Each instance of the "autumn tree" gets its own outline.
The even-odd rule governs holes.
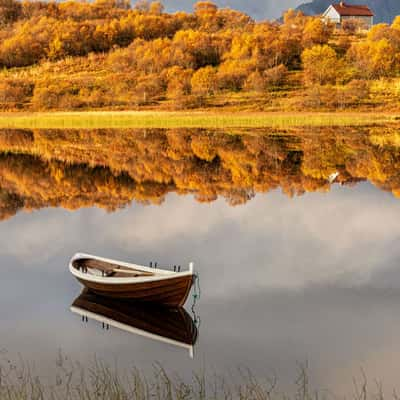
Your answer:
[[[329,45],[316,45],[309,49],[305,49],[302,54],[302,59],[304,71],[304,79],[307,84],[317,84],[322,85],[330,83],[336,83],[336,82],[342,73],[343,69],[343,63],[338,59],[334,50]]]
[[[247,78],[254,70],[254,66],[249,62],[229,60],[224,62],[220,65],[218,69],[217,80],[218,84],[217,84],[220,89],[232,91],[239,91],[243,86]]]
[[[191,56],[194,64],[189,67],[196,69],[206,66],[211,65],[215,66],[220,64],[224,41],[217,36],[211,36],[204,32],[192,30],[187,30],[185,31],[178,31],[173,38],[173,46],[187,56]]]
[[[398,30],[400,30],[400,16],[396,16],[392,24],[392,28]]]
[[[215,15],[218,9],[218,7],[211,1],[200,1],[196,3],[195,2],[194,9],[195,15],[201,18],[206,18],[211,17]]]
[[[278,46],[280,58],[276,65],[282,63],[291,69],[298,68],[301,62],[301,55],[303,48],[303,33],[308,17],[305,17],[301,11],[297,11],[290,9],[283,15],[284,23],[280,30]]]
[[[163,4],[159,1],[152,1],[149,8],[149,13],[155,15],[160,15],[163,13],[164,9],[164,8]]]
[[[217,88],[217,76],[215,68],[211,67],[212,66],[208,66],[197,70],[193,75],[191,79],[191,84],[193,93],[199,96],[206,96],[214,94],[214,93]]]
[[[396,60],[398,56],[394,48],[387,39],[382,39],[378,41],[357,43],[352,45],[348,52],[348,58],[357,70],[360,77],[373,78],[377,78],[392,75],[395,71]]]
[[[311,17],[308,18],[303,30],[302,43],[304,47],[311,47],[314,45],[322,45],[327,43],[332,35],[333,31],[333,25],[328,23],[328,24],[323,21],[318,17]]]
[[[239,11],[228,8],[221,8],[223,9],[218,9],[217,14],[219,21],[219,27],[224,30],[230,30],[228,29],[234,30],[243,29],[247,27],[254,22],[250,16]]]
[[[36,63],[46,56],[53,33],[53,30],[57,22],[54,18],[41,17],[32,21],[23,23],[16,28],[14,35],[4,40],[0,45],[0,63],[8,67],[19,67],[31,65]]]
[[[6,25],[15,21],[21,16],[22,12],[22,6],[20,2],[16,0],[0,0],[0,28],[2,25]]]
[[[186,69],[176,66],[166,70],[167,89],[166,94],[168,99],[172,101],[174,108],[179,109],[184,108],[190,104],[191,100],[189,96],[191,93],[191,79],[194,71],[190,69]]]

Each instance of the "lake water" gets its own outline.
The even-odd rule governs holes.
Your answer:
[[[362,369],[372,379],[381,379],[387,391],[398,386],[398,369],[400,362],[400,223],[400,137],[397,132],[367,128],[357,131],[222,132],[178,130],[76,131],[0,131],[0,256],[2,275],[0,282],[0,333],[3,359],[20,357],[33,363],[43,376],[50,376],[59,350],[73,359],[88,364],[96,357],[124,368],[132,365],[147,370],[156,362],[184,376],[202,368],[221,373],[245,366],[259,376],[277,374],[283,388],[294,386],[298,364],[308,362],[313,386],[343,394],[353,393],[353,377],[359,377]],[[185,269],[192,260],[200,277],[201,297],[194,310],[201,321],[192,359],[186,349],[156,341],[115,328],[105,329],[97,321],[84,322],[69,309],[82,287],[68,272],[68,261],[77,250],[146,265],[151,261],[164,265],[182,265]],[[185,306],[190,315],[193,301],[192,295]]]

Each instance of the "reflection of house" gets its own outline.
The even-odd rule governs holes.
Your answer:
[[[323,17],[326,21],[330,21],[338,26],[342,26],[346,21],[356,21],[368,29],[372,28],[374,14],[368,6],[364,5],[352,5],[342,2],[330,5],[323,15]]]

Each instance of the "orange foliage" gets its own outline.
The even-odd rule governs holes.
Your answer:
[[[39,110],[51,109],[108,108],[124,109],[149,105],[182,108],[220,104],[218,100],[213,103],[213,96],[224,98],[225,92],[246,90],[261,93],[272,91],[277,94],[290,90],[295,96],[307,98],[310,91],[307,87],[298,87],[302,79],[308,85],[346,85],[353,80],[364,80],[392,77],[400,73],[400,22],[397,18],[392,26],[381,24],[373,27],[367,36],[355,38],[354,32],[334,31],[332,26],[321,21],[320,17],[310,17],[291,10],[284,14],[283,22],[256,22],[244,13],[226,8],[220,10],[211,0],[200,1],[195,4],[193,13],[180,12],[173,14],[165,13],[160,1],[139,0],[132,8],[128,0],[96,0],[92,2],[70,0],[62,2],[0,0],[0,86],[8,98],[0,101],[0,109],[21,108]],[[18,92],[12,82],[22,82],[22,89]],[[321,104],[337,104],[323,100]],[[282,99],[292,97],[282,93]],[[171,78],[171,70],[178,75]]]
[[[197,130],[128,130],[123,132],[114,130],[79,131],[75,130],[53,131],[0,130],[0,218],[6,218],[14,214],[21,208],[30,209],[52,206],[59,206],[71,209],[87,206],[97,206],[113,210],[134,201],[159,204],[169,192],[194,194],[199,201],[213,201],[222,195],[231,205],[243,204],[259,193],[264,193],[279,188],[290,197],[312,191],[326,191],[330,190],[329,175],[339,172],[337,182],[344,185],[352,185],[363,180],[368,180],[383,190],[399,195],[400,179],[400,153],[392,131],[384,132],[379,127],[379,138],[388,140],[375,141],[376,132],[374,128],[357,131],[349,128],[338,131],[333,129],[319,132],[307,131],[286,133],[282,132],[237,132],[229,134],[219,131]]]

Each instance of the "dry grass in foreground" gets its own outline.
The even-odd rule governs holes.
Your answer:
[[[155,362],[152,373],[147,374],[136,368],[123,372],[95,359],[92,365],[85,367],[78,363],[73,363],[61,353],[57,358],[53,377],[49,377],[44,381],[36,375],[35,370],[22,361],[18,366],[9,360],[5,360],[1,363],[0,376],[0,399],[5,400],[93,400],[237,400],[319,400],[338,399],[333,392],[327,390],[319,391],[311,388],[307,364],[299,364],[289,393],[280,387],[279,382],[276,376],[261,378],[256,377],[248,368],[238,368],[236,372],[220,375],[203,372],[193,373],[185,380],[175,373],[170,375],[161,365]],[[385,400],[382,386],[378,380],[370,388],[366,375],[361,371],[361,379],[353,379],[353,393],[348,400]],[[398,400],[395,390],[393,391],[392,400]]]
[[[257,128],[264,127],[279,128],[302,127],[324,127],[363,126],[391,124],[399,121],[400,117],[394,114],[370,113],[243,113],[189,112],[160,112],[154,111],[100,112],[60,112],[38,113],[0,113],[0,128],[60,129],[89,128],[241,128]]]

